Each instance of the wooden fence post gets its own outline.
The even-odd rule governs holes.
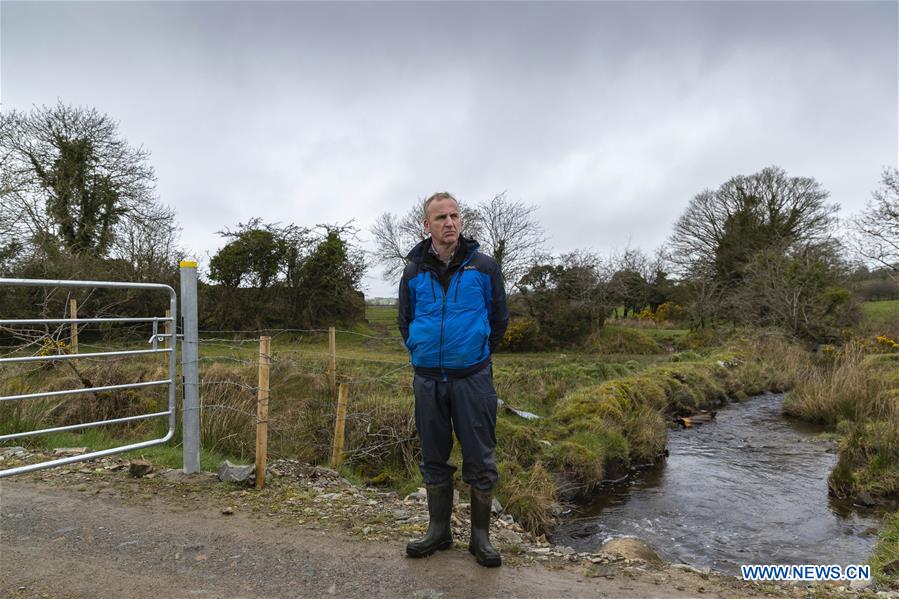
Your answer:
[[[267,458],[268,420],[269,386],[269,374],[271,359],[271,338],[263,335],[260,339],[258,379],[257,419],[256,440],[255,485],[258,490],[264,487]]]
[[[348,395],[348,385],[345,383],[340,383],[339,390],[335,426],[334,439],[331,460],[331,467],[336,469],[340,464],[343,458],[344,434],[346,414],[346,407]]]
[[[329,345],[329,362],[328,371],[330,388],[332,394],[337,390],[336,381],[336,332],[335,327],[329,327],[328,333]]]
[[[71,328],[71,339],[70,352],[74,354],[78,354],[78,327],[77,323],[72,323]],[[77,319],[77,299],[70,299],[70,319]]]

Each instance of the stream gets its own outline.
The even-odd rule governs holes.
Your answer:
[[[815,438],[821,429],[789,420],[782,415],[783,394],[767,394],[720,408],[714,421],[694,428],[668,431],[669,458],[660,466],[640,472],[623,483],[612,486],[555,531],[551,539],[558,545],[568,545],[579,551],[595,551],[610,537],[634,536],[651,546],[665,560],[737,575],[741,564],[865,564],[876,541],[876,528],[881,520],[878,511],[853,508],[851,501],[839,501],[828,496],[827,478],[837,459],[832,444]]]

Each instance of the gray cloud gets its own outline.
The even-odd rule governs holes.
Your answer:
[[[414,199],[445,188],[472,202],[506,189],[512,197],[538,205],[554,248],[563,251],[586,246],[604,252],[631,242],[648,250],[664,242],[673,223],[693,195],[737,175],[778,163],[791,174],[817,177],[848,213],[860,208],[877,182],[881,167],[897,162],[897,6],[894,2],[442,3],[2,3],[0,71],[4,109],[62,101],[94,106],[120,120],[124,135],[152,150],[162,199],[177,208],[187,247],[201,254],[221,245],[214,231],[254,217],[306,224],[355,220],[366,228],[382,210],[404,212]],[[375,295],[393,292],[374,272],[368,284]]]

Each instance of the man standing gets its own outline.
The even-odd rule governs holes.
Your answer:
[[[469,550],[483,566],[493,567],[501,565],[501,556],[488,539],[493,492],[498,479],[495,456],[495,431],[497,398],[492,379],[491,355],[502,339],[508,322],[508,312],[502,276],[494,259],[478,251],[479,243],[461,235],[460,208],[454,196],[444,192],[432,195],[424,204],[423,224],[430,237],[412,248],[400,283],[398,325],[415,369],[414,384],[416,426],[421,440],[422,460],[420,468],[427,491],[429,516],[428,530],[424,537],[407,545],[407,556],[422,557],[452,546],[450,522],[453,503],[453,477],[456,467],[449,462],[454,430],[461,444],[463,458],[462,479],[471,486],[471,533]]]

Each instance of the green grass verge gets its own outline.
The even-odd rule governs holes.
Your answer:
[[[53,433],[7,442],[7,446],[18,444],[30,448],[50,450],[57,448],[72,447],[85,447],[92,451],[104,450],[154,438],[152,435],[128,439],[118,438],[99,428],[92,428],[79,432],[65,432]],[[183,453],[180,444],[168,443],[119,454],[130,459],[142,458],[150,461],[158,467],[179,468],[183,466]],[[219,466],[228,456],[203,448],[201,452],[201,468],[205,471],[217,471]]]
[[[878,583],[899,582],[899,510],[885,519],[884,525],[879,534],[877,543],[869,561]]]

